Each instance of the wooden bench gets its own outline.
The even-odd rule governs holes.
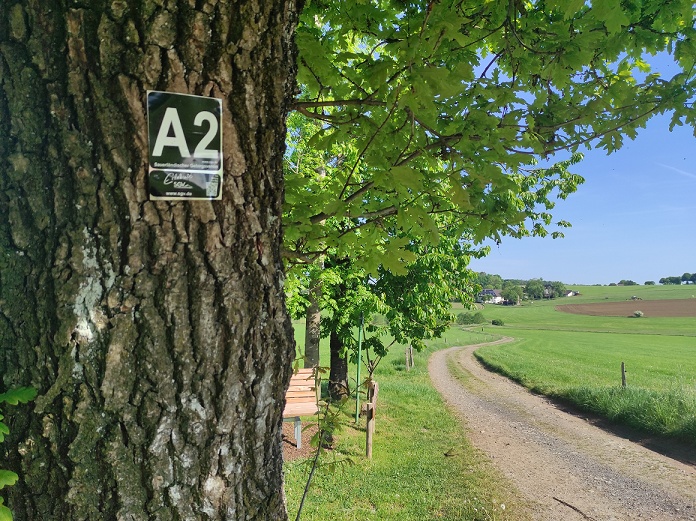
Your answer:
[[[286,394],[286,404],[283,413],[284,421],[294,421],[294,434],[297,448],[301,449],[301,416],[310,416],[319,413],[318,400],[318,389],[316,372],[314,368],[298,369],[292,376],[289,387]]]

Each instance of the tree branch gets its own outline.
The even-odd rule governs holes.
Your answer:
[[[366,212],[359,216],[353,218],[364,219],[375,219],[393,215],[395,215],[398,213],[398,209],[394,204],[392,206],[375,211],[371,212]]]
[[[429,150],[439,148],[443,146],[448,146],[452,142],[457,141],[463,138],[461,132],[450,136],[446,136],[435,142],[427,146],[417,149],[395,165],[393,166],[402,166],[419,157]],[[472,136],[471,139],[476,140],[476,136]]]
[[[357,168],[360,162],[376,137],[381,131],[390,119],[397,106],[393,105],[382,122],[369,139],[359,154],[347,178],[343,188],[338,198],[342,198],[349,185],[350,180]],[[349,197],[345,202],[349,202],[354,199],[354,193],[353,196]]]
[[[304,252],[300,252],[296,250],[291,250],[286,248],[282,248],[281,254],[283,258],[292,261],[296,261],[297,263],[312,264],[316,259],[322,255],[326,254],[327,249],[316,251]]]
[[[365,99],[333,100],[321,101],[304,101],[296,100],[291,105],[291,110],[295,110],[303,108],[316,108],[331,107],[354,106],[387,106],[386,102],[384,102],[367,98]]]

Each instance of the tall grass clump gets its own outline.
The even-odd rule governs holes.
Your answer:
[[[648,433],[681,439],[696,444],[696,393],[686,388],[675,388],[657,391],[629,386],[625,388],[621,387],[598,388],[578,387],[557,392],[555,396],[572,403],[583,410],[600,415],[618,424],[622,424]]]

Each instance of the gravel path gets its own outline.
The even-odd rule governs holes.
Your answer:
[[[680,455],[679,459],[670,458],[599,428],[583,418],[569,414],[547,399],[530,393],[522,387],[499,375],[488,371],[472,356],[478,345],[439,351],[432,355],[429,365],[431,380],[450,406],[463,420],[472,443],[487,454],[494,464],[517,488],[530,505],[532,519],[542,521],[563,521],[696,520],[696,451]],[[455,363],[467,378],[457,379],[449,372],[448,363]],[[495,343],[509,342],[513,339],[507,338]]]

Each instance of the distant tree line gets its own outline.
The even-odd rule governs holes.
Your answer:
[[[681,276],[673,276],[661,278],[659,281],[660,284],[667,285],[679,285],[683,283],[687,284],[691,283],[692,284],[696,283],[696,273],[690,273],[686,272]]]
[[[610,283],[609,285],[610,287],[615,286],[629,286],[638,285],[638,283],[632,280],[628,280],[622,279],[618,284],[616,283]],[[646,281],[646,285],[650,285],[648,284],[652,281],[648,281],[647,283]],[[654,282],[651,283],[654,284]]]
[[[556,281],[551,282],[540,279],[533,279],[528,281],[524,288],[524,292],[530,299],[555,298],[560,297],[565,295],[566,291],[565,285],[562,282]]]
[[[682,283],[687,284],[696,284],[696,273],[690,273],[686,272],[680,276],[674,276],[664,277],[658,280],[659,283],[665,285],[681,285]],[[646,281],[643,285],[656,285],[655,281]]]
[[[477,272],[474,278],[475,282],[483,289],[491,289],[500,290],[502,298],[508,303],[519,304],[523,299],[538,300],[546,298],[551,299],[564,296],[567,292],[565,285],[558,281],[546,281],[540,278],[528,280],[514,279],[503,279],[500,275]],[[659,279],[659,283],[665,285],[696,284],[696,273],[685,273],[681,276],[672,276]],[[609,286],[629,286],[640,285],[631,279],[623,279],[617,283],[610,283]],[[656,285],[655,280],[644,281],[644,285]],[[471,316],[460,317],[460,320],[471,320]]]
[[[553,298],[564,295],[566,290],[564,283],[545,281],[541,278],[528,280],[516,279],[503,279],[500,275],[477,272],[475,278],[476,282],[484,289],[497,289],[502,291],[501,295],[505,300],[513,302],[518,301],[525,297],[530,299]],[[668,285],[696,284],[696,272],[692,273],[686,272],[680,276],[670,276],[659,279],[659,284]],[[631,286],[640,284],[630,279],[623,279],[616,283],[610,283],[609,286]],[[652,279],[642,283],[647,286],[657,284]]]
[[[502,289],[503,284],[503,280],[501,276],[493,274],[488,274],[484,272],[477,272],[475,278],[476,283],[481,286],[482,289]]]
[[[562,282],[556,281],[545,281],[541,278],[528,280],[512,279],[504,279],[500,276],[483,272],[476,273],[476,282],[480,285],[482,289],[492,289],[501,290],[501,295],[504,300],[510,303],[518,304],[524,299],[539,300],[545,298],[552,299],[566,295],[566,287]]]

